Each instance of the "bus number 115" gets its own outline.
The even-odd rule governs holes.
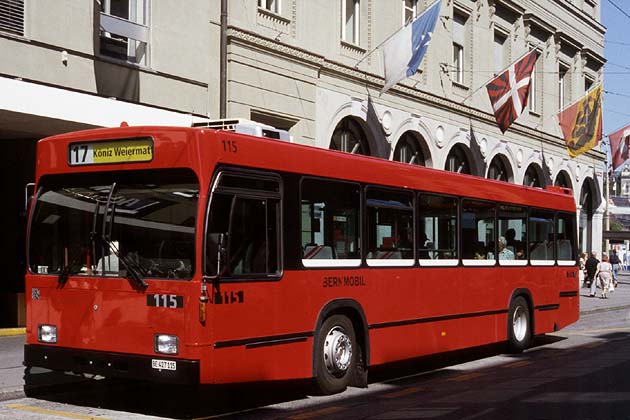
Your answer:
[[[183,308],[183,296],[172,295],[162,294],[148,294],[147,297],[147,305],[156,307],[171,308],[173,309],[178,308]]]

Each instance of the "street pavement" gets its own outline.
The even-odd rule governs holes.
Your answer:
[[[10,400],[24,397],[23,388],[22,346],[24,342],[24,329],[14,328],[16,329],[0,329],[0,401]],[[619,286],[614,292],[610,293],[608,299],[600,299],[601,290],[597,288],[597,297],[589,297],[590,289],[584,288],[579,288],[580,298],[580,315],[609,311],[614,311],[630,307],[630,270],[619,274]]]

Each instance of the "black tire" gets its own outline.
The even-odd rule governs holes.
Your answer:
[[[358,354],[355,333],[352,322],[347,317],[340,315],[335,315],[327,318],[317,333],[316,347],[314,352],[316,371],[316,381],[319,389],[322,393],[327,395],[342,392],[347,388],[353,376],[357,363],[356,359]],[[340,350],[333,353],[333,349]]]
[[[520,353],[529,347],[531,343],[532,334],[531,327],[532,324],[530,315],[529,306],[526,300],[522,296],[518,296],[511,301],[508,314],[508,348],[511,353]]]

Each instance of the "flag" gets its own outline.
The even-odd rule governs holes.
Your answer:
[[[543,175],[544,186],[553,185],[553,182],[551,178],[551,170],[548,165],[544,154],[544,150],[542,151],[541,152],[541,160],[542,162],[541,167]]]
[[[441,0],[437,0],[422,13],[388,40],[384,46],[384,53],[385,85],[380,93],[383,94],[394,85],[402,80],[415,74],[432,39],[434,29],[439,15],[441,4]]]
[[[485,176],[487,168],[485,157],[476,138],[472,125],[470,122],[469,134],[468,136],[470,145],[470,149],[474,157],[473,161],[476,162],[476,171],[478,176],[486,177]]]
[[[532,50],[519,60],[511,65],[504,71],[488,83],[486,87],[489,95],[495,117],[500,129],[504,133],[509,127],[521,114],[527,104],[530,86],[531,74],[534,69],[534,65],[540,54],[538,50]]]
[[[573,158],[589,150],[599,143],[602,136],[602,84],[593,89],[584,97],[558,114],[559,121],[566,144],[569,155]]]
[[[613,171],[620,167],[630,156],[629,150],[630,146],[630,124],[616,131],[608,136],[609,137],[612,160],[612,169]]]
[[[368,91],[366,115],[366,122],[373,134],[375,142],[377,146],[377,154],[382,158],[389,159],[391,152],[391,146],[386,137],[386,133],[381,121],[375,108],[371,96]]]

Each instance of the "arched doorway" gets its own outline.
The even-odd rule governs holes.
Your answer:
[[[358,154],[370,156],[371,154],[368,140],[364,130],[354,117],[344,117],[339,123],[333,133],[329,148],[332,150],[336,150],[354,154]]]
[[[541,167],[535,163],[531,163],[528,167],[525,173],[523,181],[523,185],[533,187],[544,188],[545,186],[543,174]]]
[[[453,172],[467,174],[471,174],[471,167],[467,152],[465,147],[460,144],[456,144],[450,151],[447,157],[445,166],[445,170]]]
[[[425,156],[421,146],[420,140],[416,134],[410,131],[406,131],[401,137],[397,143],[394,152],[393,160],[399,162],[425,166],[426,162]]]
[[[496,155],[492,160],[489,166],[487,176],[488,179],[505,181],[506,182],[512,182],[512,173],[510,169],[506,158],[502,155]]]
[[[557,175],[555,180],[554,182],[554,186],[556,186],[573,189],[572,188],[572,183],[569,174],[565,171],[560,171]]]

